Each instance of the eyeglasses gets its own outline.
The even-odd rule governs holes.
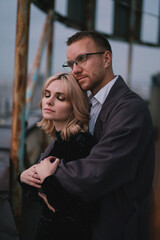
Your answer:
[[[66,72],[70,73],[71,72],[72,72],[74,64],[75,64],[82,68],[83,67],[84,67],[87,62],[88,56],[96,54],[103,54],[106,52],[96,52],[92,53],[89,53],[78,55],[76,59],[73,61],[69,61],[65,62],[62,66]]]

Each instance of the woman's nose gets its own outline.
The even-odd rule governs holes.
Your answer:
[[[50,97],[49,99],[48,97],[46,103],[49,105],[54,105],[54,99]]]

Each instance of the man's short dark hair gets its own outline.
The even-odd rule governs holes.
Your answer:
[[[93,39],[94,42],[99,46],[106,50],[111,52],[112,53],[111,45],[110,44],[106,37],[101,34],[96,32],[86,31],[82,31],[75,33],[75,34],[68,38],[67,42],[67,46],[71,45],[72,43],[82,39],[86,37],[88,37],[92,39]]]

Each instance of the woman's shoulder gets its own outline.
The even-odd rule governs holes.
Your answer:
[[[82,149],[86,149],[84,150],[90,149],[95,145],[97,141],[96,140],[94,136],[93,136],[88,132],[81,132],[77,134],[73,136],[72,136],[70,140],[71,140],[71,144],[75,146],[76,149],[76,146]]]
[[[88,156],[92,148],[95,144],[96,143],[94,138],[90,133],[86,132],[81,132],[75,135],[72,135],[69,140],[68,143],[67,151],[65,157],[65,162],[67,162],[79,159],[80,158]]]
[[[92,141],[96,141],[95,137],[93,136],[88,132],[80,132],[77,134],[72,136],[71,139],[72,141],[76,141],[85,142],[89,140]]]

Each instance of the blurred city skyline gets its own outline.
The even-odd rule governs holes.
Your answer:
[[[1,53],[0,58],[1,65],[0,70],[0,84],[6,84],[12,87],[14,75],[14,60],[15,48],[16,26],[17,2],[16,0],[2,0],[0,11],[0,27],[1,31],[0,48]],[[149,98],[150,91],[151,77],[159,72],[160,72],[159,64],[160,60],[160,48],[156,47],[150,47],[134,44],[133,47],[132,68],[131,75],[131,87],[144,98]],[[75,33],[77,30],[69,28],[56,21],[54,23],[54,34],[53,57],[53,73],[63,71],[61,66],[66,59],[66,45],[65,43],[68,37]],[[29,44],[28,67],[28,73],[32,66],[38,46],[43,27],[45,21],[46,15],[33,4],[31,4],[30,21]],[[159,18],[158,19],[159,0],[149,1],[151,0],[144,0],[143,11],[147,13],[142,20],[143,26],[141,34],[141,39],[154,43],[158,37],[157,27]],[[114,73],[122,76],[126,81],[127,75],[127,69],[129,45],[127,43],[109,39],[113,52],[113,65]],[[114,0],[97,0],[96,11],[96,30],[108,33],[112,31],[113,20],[112,16],[113,12],[113,8]],[[67,0],[59,0],[55,2],[55,10],[65,16],[67,7]],[[45,67],[44,63],[45,59],[45,51],[44,54],[44,59],[41,66],[41,74],[43,74]]]

